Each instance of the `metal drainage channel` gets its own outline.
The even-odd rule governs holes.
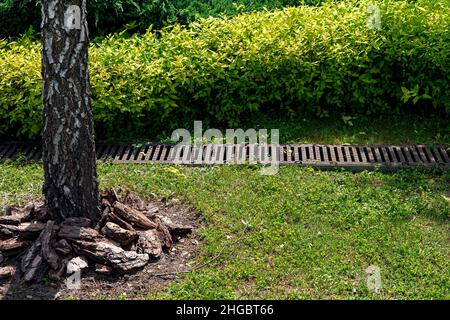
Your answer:
[[[281,165],[289,165],[308,166],[326,169],[331,168],[344,168],[356,170],[362,170],[377,167],[388,169],[395,169],[420,167],[431,168],[440,167],[446,169],[450,169],[450,146],[446,145],[430,146],[420,145],[398,146],[379,145],[375,146],[325,145],[308,144],[300,145],[268,145],[264,146],[252,145],[218,145],[208,144],[199,149],[194,149],[191,145],[179,146],[160,144],[150,144],[138,146],[129,144],[97,144],[97,159],[104,162],[109,161],[115,163],[159,163],[193,165],[203,165],[245,163],[252,161],[267,165],[276,160]],[[14,160],[20,157],[25,160],[32,161],[41,161],[42,149],[41,144],[10,142],[0,142],[0,162],[9,159]]]

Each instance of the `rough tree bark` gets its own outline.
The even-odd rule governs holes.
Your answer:
[[[42,0],[42,64],[43,90],[42,94],[44,113],[43,148],[43,156],[45,175],[45,180],[43,188],[47,209],[55,220],[60,221],[70,217],[85,216],[96,222],[100,217],[100,212],[93,125],[91,108],[88,63],[88,36],[86,0]]]

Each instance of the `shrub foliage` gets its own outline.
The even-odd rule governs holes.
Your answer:
[[[194,23],[188,28],[178,25],[155,32],[125,38],[118,35],[112,35],[90,47],[90,62],[94,115],[98,136],[104,137],[145,135],[172,129],[200,119],[215,125],[237,126],[242,118],[250,114],[275,110],[288,115],[310,112],[323,116],[337,112],[351,114],[399,113],[414,108],[447,116],[450,114],[449,86],[450,68],[449,64],[450,40],[448,9],[443,2],[412,2],[386,0],[380,2],[382,24],[380,30],[367,28],[367,7],[360,0],[357,5],[349,3],[332,3],[318,7],[299,7],[240,15],[234,18],[209,18]],[[38,136],[41,129],[41,111],[40,44],[21,39],[15,42],[0,41],[0,135]]]

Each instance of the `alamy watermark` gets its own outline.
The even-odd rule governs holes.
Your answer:
[[[80,30],[81,28],[81,10],[79,6],[75,5],[70,5],[66,10],[64,14],[64,27],[67,32],[71,30]]]
[[[171,137],[172,141],[178,142],[169,156],[171,161],[176,164],[191,164],[195,165],[210,164],[223,164],[226,158],[226,164],[259,164],[263,165],[260,171],[261,175],[274,175],[278,173],[280,160],[279,149],[279,129],[270,129],[270,140],[269,137],[269,130],[265,129],[249,129],[245,131],[242,129],[226,129],[224,134],[219,129],[208,129],[204,132],[202,121],[195,121],[193,135],[186,129],[178,129],[173,132]]]
[[[78,270],[74,272],[68,277],[67,277],[65,282],[67,289],[72,290],[80,290],[81,288],[81,272],[82,271]]]
[[[379,266],[374,265],[370,265],[365,271],[367,275],[367,288],[371,291],[375,293],[380,294],[382,289],[381,270]]]
[[[373,29],[380,30],[381,28],[381,11],[379,6],[375,5],[369,5],[367,9],[367,13],[369,14],[369,19],[368,17],[367,24],[368,28]]]

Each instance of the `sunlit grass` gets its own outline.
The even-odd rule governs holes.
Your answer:
[[[322,172],[307,168],[285,167],[275,176],[260,176],[258,168],[228,166],[204,168],[193,168],[170,166],[100,164],[99,169],[100,185],[133,190],[147,197],[162,197],[179,199],[195,207],[202,216],[205,224],[199,232],[202,238],[201,251],[195,263],[205,263],[222,251],[219,257],[200,270],[182,277],[163,291],[152,292],[151,287],[141,295],[148,298],[205,298],[209,299],[236,298],[286,298],[290,299],[307,298],[360,299],[449,298],[450,264],[449,203],[450,177],[448,172],[429,173],[414,171],[386,174],[379,172]],[[32,198],[39,197],[43,174],[40,165],[23,165],[15,163],[0,165],[0,207],[13,203],[23,203]],[[372,264],[380,267],[383,287],[380,295],[367,290],[365,269]]]

